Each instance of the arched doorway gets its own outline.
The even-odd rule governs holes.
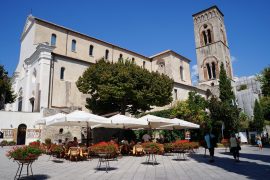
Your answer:
[[[27,126],[25,124],[21,124],[18,126],[17,139],[17,145],[24,145],[26,140],[26,132]]]

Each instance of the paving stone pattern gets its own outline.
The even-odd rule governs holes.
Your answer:
[[[72,162],[65,160],[53,158],[46,155],[41,156],[38,160],[33,163],[33,171],[35,179],[71,180],[89,179],[98,180],[102,180],[106,179],[111,180],[166,180],[164,179],[176,180],[180,179],[183,180],[190,179],[194,180],[225,179],[231,180],[242,179],[270,179],[270,148],[266,148],[262,151],[258,151],[257,147],[247,146],[243,146],[241,151],[240,158],[241,162],[238,163],[234,161],[230,153],[226,153],[224,149],[216,149],[215,154],[216,158],[214,163],[208,163],[208,155],[204,158],[204,149],[200,149],[194,154],[189,155],[186,160],[177,160],[175,155],[157,156],[157,164],[154,165],[145,163],[147,157],[137,157],[125,156],[115,161],[110,161],[110,165],[111,167],[107,174],[104,167],[100,170],[95,170],[99,159],[96,159],[85,161]],[[13,179],[17,169],[17,163],[10,160],[5,156],[8,147],[0,148],[0,180],[6,180]],[[30,179],[28,176],[22,179]]]

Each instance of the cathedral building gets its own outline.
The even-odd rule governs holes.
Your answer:
[[[12,78],[12,85],[13,89],[17,95],[16,101],[12,104],[6,105],[6,112],[0,112],[0,116],[3,123],[0,124],[0,130],[4,133],[4,137],[13,139],[21,144],[32,141],[36,138],[40,137],[40,131],[34,123],[38,118],[55,114],[59,112],[64,112],[68,113],[76,109],[87,111],[85,107],[87,95],[80,92],[76,86],[76,82],[86,69],[102,58],[111,62],[117,62],[119,58],[134,61],[137,65],[150,71],[156,71],[167,75],[174,80],[173,94],[173,102],[165,107],[155,107],[155,110],[165,109],[170,107],[180,100],[187,100],[189,91],[195,91],[205,97],[208,89],[213,92],[217,89],[220,63],[223,62],[229,77],[233,77],[232,69],[223,13],[215,6],[206,9],[193,15],[197,62],[199,77],[199,86],[193,86],[191,81],[190,64],[190,60],[175,51],[167,50],[148,57],[133,51],[84,34],[45,20],[35,17],[31,15],[27,17],[20,40],[21,45],[20,50],[20,55],[17,67]],[[55,129],[46,129],[44,137],[52,137],[59,132]],[[72,135],[80,136],[80,129],[77,129]]]

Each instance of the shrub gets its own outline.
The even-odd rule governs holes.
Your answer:
[[[95,144],[91,146],[91,151],[97,154],[100,153],[117,153],[119,150],[119,148],[117,144],[116,143],[106,142],[102,142]]]
[[[31,142],[30,141],[29,146],[34,147],[35,147],[39,148],[40,146],[40,142],[38,141],[33,141],[35,142]]]
[[[13,146],[17,144],[16,143],[15,141],[9,141],[8,144],[9,146]]]
[[[173,143],[165,143],[164,146],[164,151],[167,153],[172,151],[173,149]]]
[[[28,160],[37,159],[43,152],[42,150],[36,147],[26,146],[22,146],[24,147],[15,147],[11,149],[11,150],[7,152],[6,156],[10,158],[10,159],[13,158],[15,160]]]
[[[51,145],[52,143],[50,138],[46,138],[45,141],[46,146],[47,145]]]
[[[161,148],[160,144],[152,142],[145,142],[147,143],[143,143],[142,145],[145,151],[148,152],[146,151],[151,151],[155,153],[161,153]]]
[[[7,146],[8,144],[9,143],[5,140],[3,140],[0,145],[3,146]]]

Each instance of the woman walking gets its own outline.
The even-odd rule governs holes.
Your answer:
[[[257,144],[259,148],[260,151],[262,151],[262,141],[260,135],[257,135],[256,140],[257,140]]]
[[[230,142],[230,150],[233,154],[233,156],[236,162],[239,162],[239,150],[241,149],[240,144],[240,139],[237,139],[234,133],[231,135]]]

